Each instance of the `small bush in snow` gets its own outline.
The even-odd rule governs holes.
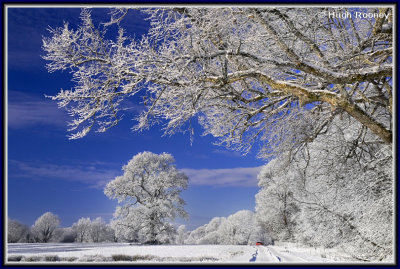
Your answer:
[[[220,260],[214,257],[200,257],[199,260],[201,262],[214,262]]]
[[[28,257],[24,257],[20,260],[22,261],[29,262],[37,262],[41,261],[41,257],[39,256],[30,256]]]
[[[86,255],[82,257],[77,261],[84,262],[97,262],[112,261],[111,258],[112,257],[106,257],[102,255]]]
[[[21,259],[25,256],[19,255],[12,255],[14,256],[10,256],[6,259],[9,261],[17,261],[17,262],[21,261]]]
[[[132,261],[136,261],[151,260],[155,260],[157,257],[158,259],[158,257],[151,255],[136,255],[132,256]]]
[[[149,261],[150,260],[158,262],[214,262],[219,260],[218,258],[206,256],[198,257],[159,257],[155,256],[147,255]]]
[[[61,257],[61,261],[70,262],[72,262],[78,260],[78,257]]]
[[[60,261],[60,258],[56,255],[49,255],[44,257],[44,261],[49,262]]]
[[[233,251],[235,252],[231,252],[230,254],[232,257],[244,254],[244,251]]]
[[[118,255],[112,255],[113,262],[114,261],[132,261],[133,259],[133,257],[128,255],[120,254],[116,254]]]

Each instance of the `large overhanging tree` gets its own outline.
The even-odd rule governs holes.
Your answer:
[[[151,26],[148,33],[138,43],[127,36],[121,27],[114,41],[105,37],[107,29],[119,26],[120,22],[133,11],[126,9],[116,9],[111,12],[111,20],[96,27],[91,20],[90,10],[84,9],[81,14],[82,24],[75,30],[66,23],[63,28],[51,29],[51,37],[43,38],[44,59],[48,60],[47,68],[50,72],[71,68],[76,86],[71,90],[62,91],[52,98],[58,101],[60,107],[65,107],[74,118],[71,124],[72,138],[84,137],[92,128],[102,132],[117,124],[121,120],[122,101],[144,90],[144,103],[147,107],[139,116],[135,129],[147,128],[155,123],[164,123],[166,133],[191,130],[191,119],[197,118],[204,128],[205,132],[221,139],[221,144],[247,152],[258,140],[261,149],[260,153],[263,158],[276,154],[274,149],[281,146],[297,149],[307,141],[312,141],[320,132],[325,132],[333,118],[343,113],[347,113],[364,126],[382,143],[392,144],[392,44],[392,8],[387,8],[267,8],[234,7],[230,8],[154,8],[141,10],[149,16]],[[355,12],[387,15],[373,18],[356,18]],[[343,13],[350,12],[351,17],[334,18],[329,12]]]

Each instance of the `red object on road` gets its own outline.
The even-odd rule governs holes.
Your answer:
[[[256,245],[263,245],[263,243],[261,242],[257,242]]]

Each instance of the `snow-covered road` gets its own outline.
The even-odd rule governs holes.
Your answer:
[[[262,246],[255,246],[253,247],[255,251],[252,257],[249,261],[252,262],[258,262],[256,263],[263,262],[269,262],[267,263],[274,262],[280,262],[279,258],[275,255],[272,254],[268,247]]]
[[[335,261],[324,258],[316,256],[308,255],[298,250],[291,250],[283,249],[279,247],[269,246],[254,246],[255,252],[252,256],[252,258],[248,261],[253,262],[269,263],[274,262],[283,263],[287,262],[294,263],[310,263],[308,262],[319,263],[333,262]]]

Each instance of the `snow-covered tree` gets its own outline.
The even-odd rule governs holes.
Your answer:
[[[224,217],[214,217],[205,227],[205,235],[196,243],[201,244],[221,244],[222,238],[221,239],[220,229],[221,225],[226,222],[226,218]]]
[[[80,242],[88,242],[90,230],[91,221],[90,218],[80,218],[77,223],[74,223],[72,227],[76,233],[77,235],[77,241]]]
[[[139,214],[134,214],[132,213],[138,209],[134,208],[129,210],[129,214],[126,214],[118,205],[114,213],[114,218],[111,220],[110,225],[115,232],[115,236],[118,242],[139,242],[138,231],[141,226],[141,224],[138,218]],[[125,216],[123,218],[119,217],[121,215]]]
[[[97,217],[97,218],[91,221],[89,225],[88,235],[89,235],[91,242],[97,243],[99,242],[103,242],[107,241],[110,242],[114,241],[114,232],[112,228],[104,222],[104,221],[101,217]]]
[[[60,223],[58,216],[50,212],[46,212],[35,221],[35,223],[32,228],[32,232],[36,241],[38,242],[45,243],[49,242],[49,241],[52,237],[56,229],[59,227]]]
[[[253,243],[260,242],[261,242],[265,244],[266,245],[274,245],[274,240],[273,238],[268,231],[268,230],[263,227],[258,221],[256,215],[255,216],[255,226],[252,228],[254,229],[251,235],[250,239],[250,243],[255,244]]]
[[[261,157],[276,156],[274,147],[284,145],[295,149],[304,143],[315,138],[333,118],[340,114],[347,114],[372,132],[377,139],[392,144],[392,111],[393,33],[392,8],[387,7],[327,8],[272,7],[268,8],[232,7],[226,8],[183,8],[153,8],[141,10],[149,16],[151,28],[141,41],[135,41],[126,35],[121,23],[125,17],[139,11],[122,8],[113,10],[111,20],[99,26],[94,25],[89,9],[84,9],[81,14],[82,22],[76,30],[67,23],[63,27],[50,29],[51,36],[43,38],[44,59],[48,61],[47,67],[49,71],[71,69],[75,83],[73,90],[63,90],[53,98],[75,118],[71,124],[72,138],[84,137],[92,128],[102,132],[120,122],[123,101],[145,88],[144,101],[146,108],[139,117],[136,129],[143,129],[163,119],[169,134],[179,131],[191,130],[190,120],[197,116],[206,133],[221,138],[221,143],[245,151],[249,150],[256,141],[260,141]],[[357,18],[354,12],[380,13],[385,15],[378,18]],[[333,12],[354,14],[346,19],[329,16]],[[120,28],[114,39],[110,39],[110,33],[117,24]]]
[[[258,223],[265,229],[274,240],[293,240],[293,231],[295,224],[295,217],[298,210],[298,205],[293,199],[292,195],[295,188],[295,180],[299,180],[301,175],[292,170],[285,169],[289,163],[283,158],[281,159],[273,159],[267,165],[263,167],[258,176],[260,190],[256,196],[256,206],[255,210]]]
[[[226,217],[215,217],[208,223],[190,232],[185,242],[187,244],[221,244],[244,245],[254,243],[258,241],[262,241],[266,243],[270,243],[270,239],[265,230],[262,230],[256,221],[254,213],[248,210],[241,210],[225,218]]]
[[[89,234],[92,241],[92,242],[97,243],[101,241],[102,241],[101,238],[104,233],[106,229],[106,224],[101,217],[98,217],[90,223],[89,230]]]
[[[29,227],[26,225],[21,223],[16,220],[15,220],[8,218],[7,227],[7,242],[10,243],[25,242],[29,233]]]
[[[118,239],[117,238],[115,234],[115,232],[111,225],[112,224],[108,224],[104,227],[103,232],[103,233],[101,237],[102,242],[117,242]]]
[[[73,224],[72,229],[75,231],[76,235],[77,242],[105,242],[103,241],[111,242],[115,241],[114,235],[114,231],[110,225],[107,225],[101,217],[99,217],[93,220],[89,218],[80,218],[77,222]]]
[[[392,152],[391,147],[376,140],[373,134],[367,129],[350,117],[335,118],[329,125],[324,134],[321,134],[308,144],[295,156],[291,162],[275,159],[263,168],[259,176],[261,189],[256,198],[257,203],[256,210],[257,216],[264,228],[269,229],[273,232],[281,232],[282,222],[275,221],[283,218],[276,217],[276,205],[282,204],[281,193],[286,193],[290,203],[296,209],[289,219],[294,220],[291,227],[292,237],[303,243],[327,247],[336,247],[344,249],[347,253],[360,260],[381,260],[391,256],[393,249],[393,189]],[[278,237],[281,241],[287,238]]]
[[[372,133],[349,117],[333,121],[329,130],[307,146],[307,151],[298,156],[293,166],[304,173],[303,181],[297,185],[297,192],[292,196],[300,205],[303,212],[299,218],[299,234],[308,235],[309,243],[327,246],[336,245],[355,257],[362,260],[379,260],[392,256],[393,246],[393,160],[391,147],[377,142]]]
[[[255,230],[255,224],[254,213],[248,210],[241,210],[230,216],[222,223],[218,230],[220,238],[220,242],[224,244],[241,245],[245,245],[249,244],[252,234]]]
[[[114,180],[108,183],[104,191],[107,196],[111,199],[117,199],[120,204],[117,208],[114,215],[113,225],[118,237],[130,238],[132,240],[139,239],[141,242],[153,244],[162,243],[169,241],[168,235],[174,232],[174,227],[170,224],[177,216],[186,217],[187,215],[183,207],[185,202],[180,196],[181,191],[187,188],[188,177],[178,170],[175,165],[175,161],[172,155],[166,153],[156,154],[149,152],[145,152],[135,155],[123,168],[124,174],[115,178]]]
[[[181,225],[177,228],[176,233],[175,244],[181,245],[185,243],[185,239],[187,238],[188,234],[187,230],[185,225]]]
[[[53,242],[68,243],[72,243],[77,241],[77,234],[73,228],[71,227],[67,227],[63,228],[57,228],[54,232],[53,236],[51,240]]]
[[[199,242],[207,235],[206,230],[207,224],[202,226],[201,226],[190,232],[187,239],[185,241],[186,244],[200,244]],[[201,242],[204,244],[211,244],[213,243],[205,242]]]

